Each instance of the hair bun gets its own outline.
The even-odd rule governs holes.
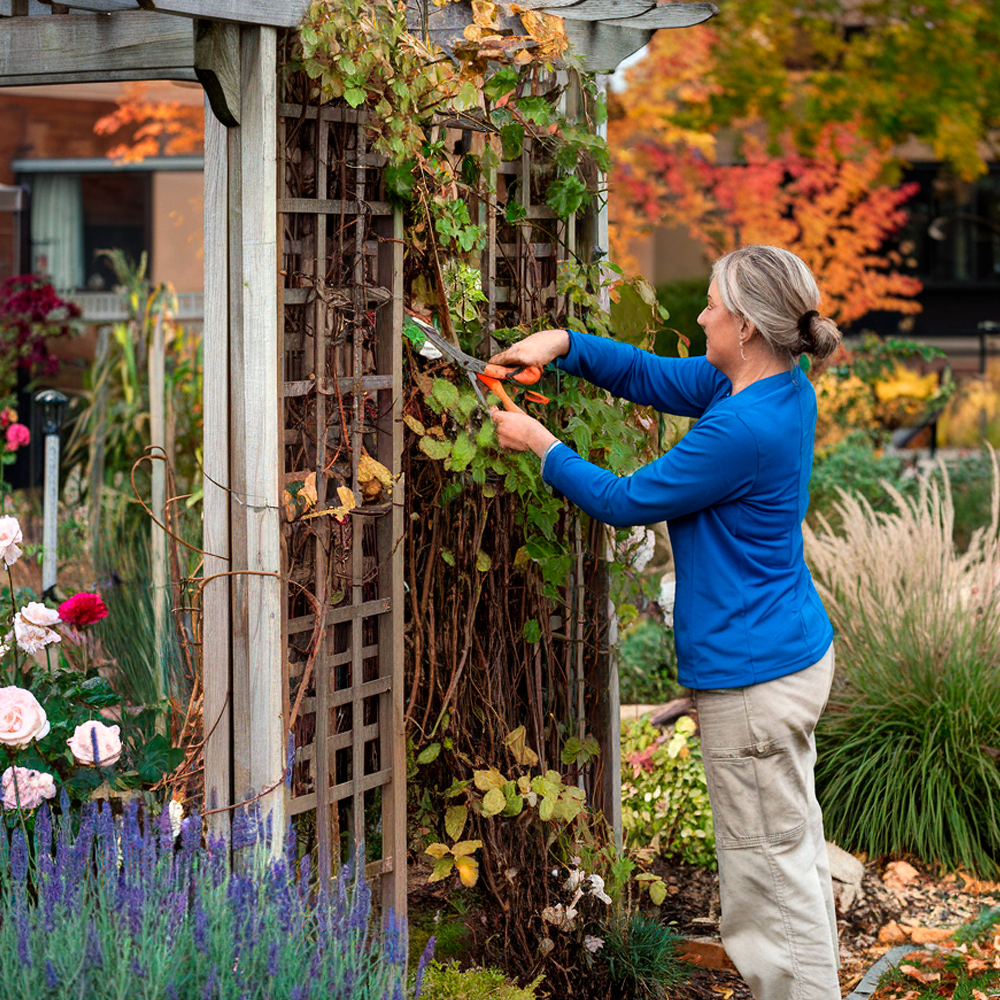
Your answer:
[[[825,358],[834,352],[841,342],[841,334],[835,323],[815,310],[809,310],[800,317],[798,324],[800,339],[800,353],[807,353],[819,359]]]

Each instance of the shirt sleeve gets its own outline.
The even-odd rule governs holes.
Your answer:
[[[583,459],[567,445],[560,443],[547,451],[543,479],[600,522],[618,527],[648,524],[678,517],[718,504],[735,501],[750,492],[756,482],[758,470],[758,452],[755,438],[736,415],[712,415],[697,424],[665,455],[626,477],[619,477]]]
[[[558,362],[559,367],[571,374],[580,376],[621,398],[643,405],[650,405],[660,411],[681,416],[699,417],[713,401],[726,395],[731,389],[731,381],[703,357],[681,359],[661,357],[609,338],[570,331],[570,350]]]

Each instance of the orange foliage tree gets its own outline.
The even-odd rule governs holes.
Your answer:
[[[648,56],[629,73],[629,89],[613,98],[608,140],[615,157],[611,199],[612,247],[618,261],[630,265],[628,246],[633,237],[658,225],[684,225],[712,257],[743,243],[772,243],[799,254],[819,276],[828,314],[844,325],[878,308],[913,314],[921,308],[912,298],[922,288],[918,280],[894,270],[905,262],[898,252],[884,248],[906,219],[904,205],[917,186],[889,184],[891,159],[887,145],[862,138],[858,125],[829,122],[822,126],[808,154],[796,149],[790,129],[766,142],[757,123],[736,122],[727,140],[741,139],[738,163],[717,163],[718,129],[704,125],[706,110],[720,92],[714,82],[717,36],[711,28],[680,40],[677,33],[661,32],[653,39]]]
[[[141,83],[126,83],[116,110],[98,120],[93,127],[97,135],[113,135],[124,129],[132,129],[130,138],[107,151],[110,158],[125,162],[139,162],[150,156],[177,155],[200,152],[203,144],[204,130],[204,107],[179,102],[148,99],[146,86]]]

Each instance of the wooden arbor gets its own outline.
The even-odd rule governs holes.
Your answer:
[[[279,831],[292,813],[315,810],[320,871],[330,872],[339,856],[338,821],[346,817],[355,845],[363,836],[366,805],[379,811],[383,902],[400,913],[405,909],[405,771],[402,704],[402,526],[400,482],[385,503],[365,508],[340,531],[334,566],[329,522],[308,537],[282,507],[284,485],[315,477],[319,509],[336,505],[337,485],[359,490],[357,462],[364,451],[394,474],[400,472],[401,246],[392,212],[371,200],[370,159],[359,139],[364,129],[313,108],[279,102],[279,47],[284,31],[301,23],[309,0],[142,0],[87,0],[58,5],[30,0],[0,0],[0,86],[151,79],[200,80],[206,91],[204,402],[205,469],[203,646],[206,801],[222,808],[255,794]],[[350,248],[331,255],[330,233],[345,233],[344,218],[351,217]],[[299,737],[294,765],[290,769],[288,733]],[[312,576],[306,580],[296,568],[308,555]],[[297,130],[299,141],[285,144],[289,127]]]

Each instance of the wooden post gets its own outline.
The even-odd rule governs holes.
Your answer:
[[[165,524],[166,496],[166,447],[164,318],[162,308],[156,314],[148,348],[147,378],[149,385],[151,447],[151,508],[154,519],[151,523],[151,566],[155,645],[158,668],[155,679],[157,699],[161,704],[165,697],[165,683],[163,653],[165,645],[167,600],[168,590],[167,584],[166,535],[161,525]],[[161,715],[157,723],[157,731],[165,733],[165,718]]]
[[[206,808],[222,808],[232,802],[232,734],[230,686],[231,577],[215,577],[230,570],[229,459],[229,166],[227,129],[214,115],[206,97],[205,126],[203,394],[204,429],[203,436],[204,498],[203,537],[205,579],[213,578],[203,588],[202,648],[205,791]],[[216,836],[228,836],[229,814],[222,811],[210,817],[210,828]]]
[[[230,259],[233,299],[240,298],[242,315],[231,327],[231,465],[233,496],[232,542],[233,570],[245,572],[234,578],[233,639],[234,749],[234,791],[237,797],[252,789],[258,794],[268,790],[260,802],[261,815],[271,815],[279,851],[286,820],[286,789],[282,781],[287,749],[283,720],[279,493],[279,350],[278,335],[276,29],[244,26],[241,30],[241,88],[239,185],[230,189],[233,200],[240,202],[241,268]]]
[[[402,418],[403,224],[401,211],[397,208],[392,217],[378,220],[379,249],[378,254],[379,285],[392,291],[391,302],[381,307],[377,316],[378,371],[392,374],[392,389],[379,391],[379,439],[391,441],[388,465],[393,475],[398,477],[392,491],[392,511],[378,520],[378,552],[382,559],[387,552],[392,554],[380,573],[380,596],[391,598],[391,610],[379,617],[379,676],[391,675],[391,689],[380,698],[381,768],[391,767],[392,778],[382,791],[383,858],[391,858],[391,871],[384,874],[382,885],[383,908],[405,917],[407,901],[406,758],[404,715],[405,676],[404,667],[404,514],[402,467]]]

